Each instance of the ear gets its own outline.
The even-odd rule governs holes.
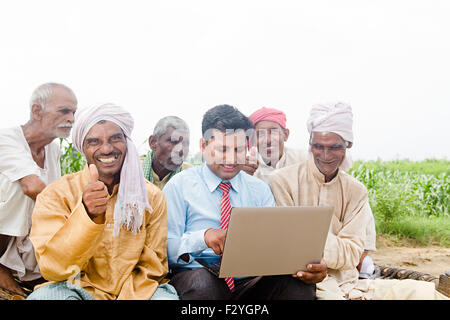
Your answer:
[[[284,131],[284,141],[286,142],[288,139],[290,133],[289,129],[285,128]]]
[[[33,104],[31,108],[31,111],[32,119],[37,120],[41,120],[42,118],[42,113],[43,109],[41,105],[39,104]]]
[[[203,138],[201,138],[200,141],[200,151],[202,155],[204,154],[206,149],[207,143],[205,139]]]
[[[152,150],[155,151],[157,148],[158,138],[154,135],[150,135],[150,136],[148,140],[149,145]]]
[[[350,149],[352,147],[353,143],[349,141],[348,140],[348,144],[347,149]]]
[[[208,164],[209,164],[215,161],[214,160],[215,154],[214,149],[208,148],[208,144],[212,142],[211,141],[212,137],[209,141],[207,141],[203,138],[201,138],[200,141],[200,150],[203,160]]]

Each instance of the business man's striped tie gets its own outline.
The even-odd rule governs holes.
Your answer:
[[[221,213],[220,228],[224,230],[226,230],[228,226],[229,221],[231,212],[231,205],[229,197],[229,192],[231,187],[231,183],[227,183],[221,182],[218,187],[222,190],[222,195],[220,207],[221,207]],[[231,292],[232,291],[234,290],[234,279],[229,277],[224,279]]]

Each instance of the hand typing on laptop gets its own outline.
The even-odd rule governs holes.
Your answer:
[[[223,253],[224,244],[226,235],[226,230],[209,228],[205,232],[204,236],[206,245],[213,250],[215,254],[220,255]]]

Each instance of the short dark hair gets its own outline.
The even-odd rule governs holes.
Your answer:
[[[205,133],[210,132],[211,129],[215,129],[220,131],[233,130],[241,130],[246,131],[250,129],[254,129],[253,123],[249,119],[249,118],[242,113],[236,108],[232,106],[224,104],[216,106],[210,109],[204,114],[202,122],[202,134],[204,139],[207,141],[212,137],[206,137]]]

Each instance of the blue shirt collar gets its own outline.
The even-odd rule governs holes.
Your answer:
[[[211,170],[205,162],[203,165],[202,171],[204,179],[207,185],[209,191],[212,192],[217,189],[217,188],[222,181],[222,179],[220,178],[213,172]],[[230,180],[226,180],[223,182],[228,182],[230,183],[232,188],[235,192],[239,192],[239,185],[241,172],[240,172]]]

